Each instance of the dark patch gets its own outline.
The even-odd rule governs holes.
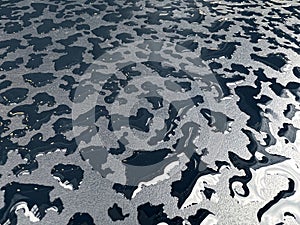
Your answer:
[[[291,120],[292,120],[292,119],[295,115],[297,111],[300,111],[300,110],[296,109],[296,106],[292,104],[288,104],[287,107],[286,111],[285,109],[283,113],[285,117]]]
[[[57,30],[65,28],[69,28],[73,27],[76,23],[76,21],[69,20],[67,19],[63,21],[60,23],[55,23],[54,24],[53,19],[44,19],[40,22],[42,22],[42,24],[36,28],[38,33],[40,34],[44,33],[48,33],[52,30]],[[81,20],[79,19],[78,19],[76,20]]]
[[[120,42],[122,43],[130,43],[134,41],[132,36],[130,35],[132,34],[126,33],[123,33],[116,35],[116,38],[122,41]]]
[[[259,98],[261,99],[253,98],[256,96],[260,93],[261,85],[260,85],[256,88],[249,86],[240,86],[235,88],[236,95],[237,94],[240,98],[240,99],[237,103],[241,111],[245,112],[246,114],[250,116],[250,117],[247,121],[247,126],[248,126],[255,129],[255,130],[259,131],[262,125],[262,111],[261,107],[258,106],[258,103],[262,104],[266,103],[271,100],[271,98],[267,96],[264,95]]]
[[[50,200],[50,193],[55,187],[35,184],[29,184],[13,182],[8,184],[1,188],[1,191],[4,191],[4,206],[0,210],[0,224],[6,224],[17,225],[17,216],[15,210],[15,208],[19,203],[24,202],[28,208],[30,210],[34,212],[35,217],[39,218],[40,220],[43,219],[46,214],[46,212],[49,208],[54,207],[60,215],[64,207],[62,202],[60,198],[56,198],[52,203]]]
[[[190,9],[189,8],[188,13],[191,15],[184,19],[190,23],[196,23],[200,24],[205,18],[205,15],[200,13],[200,12],[197,8],[195,4],[196,3],[192,4],[191,5],[192,9]],[[174,21],[174,18],[173,19]]]
[[[3,119],[0,115],[0,144],[0,165],[5,165],[6,161],[7,163],[8,155],[7,157],[8,152],[17,149],[17,148],[18,145],[11,140],[11,136],[9,135],[4,135],[6,131],[7,132],[10,129],[9,126],[11,124],[11,120],[7,120]]]
[[[209,66],[211,70],[214,70],[222,68],[222,64],[217,62],[213,62],[209,63]]]
[[[197,95],[197,96],[190,98],[192,99],[184,100],[174,101],[170,103],[168,111],[168,117],[169,118],[165,119],[164,126],[161,130],[156,130],[156,136],[152,137],[151,138],[148,143],[148,144],[152,145],[156,145],[159,141],[163,140],[164,141],[168,141],[170,140],[170,136],[174,136],[175,132],[175,130],[178,126],[176,122],[180,122],[182,118],[184,118],[188,111],[195,106],[199,106],[201,104],[199,103],[204,103],[202,95]]]
[[[133,28],[134,32],[135,31],[138,36],[143,36],[144,34],[148,35],[146,34],[155,34],[158,32],[156,31],[152,28],[145,27],[147,26],[145,25],[141,25],[141,28]]]
[[[114,31],[118,28],[115,26],[101,26],[97,28],[93,30],[92,29],[92,33],[99,37],[100,37],[104,40],[111,39],[110,32],[113,31]]]
[[[132,7],[132,6],[128,7],[120,7],[115,10],[115,12],[107,13],[107,14],[103,16],[103,20],[111,22],[120,23],[121,21],[131,19],[131,18],[133,15],[133,11],[138,9],[137,6]]]
[[[31,69],[35,69],[39,67],[43,64],[43,57],[47,55],[48,54],[33,54],[33,53],[29,55],[30,57],[30,58],[25,66],[27,68]]]
[[[43,105],[48,105],[46,106],[51,107],[55,105],[56,103],[54,96],[52,96],[45,92],[42,92],[37,94],[31,99],[33,99],[35,104],[38,106]]]
[[[13,39],[0,41],[0,47],[1,49],[5,49],[6,51],[4,53],[0,54],[0,58],[3,59],[9,54],[9,53],[14,52],[18,49],[23,49],[26,47],[22,45],[21,44],[21,40],[16,39],[12,38]]]
[[[232,63],[231,66],[231,70],[225,68],[224,71],[229,72],[237,72],[242,73],[248,75],[249,75],[250,71],[244,66],[240,64],[238,64]]]
[[[269,146],[276,144],[271,142],[272,139],[269,134],[264,140],[267,144],[263,146],[255,137],[252,132],[248,130],[242,129],[242,132],[248,136],[250,143],[246,146],[251,156],[249,159],[240,158],[242,157],[231,151],[228,151],[229,159],[234,166],[239,170],[243,170],[245,174],[244,176],[240,176],[236,175],[229,179],[229,184],[230,194],[233,198],[235,194],[231,185],[235,182],[241,182],[244,193],[238,193],[239,196],[245,197],[249,195],[249,189],[247,186],[247,184],[252,178],[251,168],[255,170],[270,165],[285,161],[287,158],[279,155],[271,154],[265,150]],[[261,160],[257,159],[255,155],[256,152],[260,152],[264,155]]]
[[[131,200],[132,196],[134,192],[137,188],[137,186],[124,185],[117,183],[116,183],[113,185],[113,189],[118,193],[120,193],[124,195],[124,197],[130,200]]]
[[[59,116],[65,114],[69,114],[71,113],[71,109],[66,105],[58,105],[56,108],[39,112],[39,103],[37,98],[34,103],[30,104],[26,104],[17,106],[8,112],[8,116],[11,117],[22,115],[24,118],[22,121],[23,124],[26,125],[26,129],[31,130],[39,130],[43,124],[45,124],[50,121],[51,117],[54,116]]]
[[[296,134],[299,129],[294,127],[293,124],[284,123],[283,126],[283,128],[280,128],[279,132],[278,130],[278,136],[281,137],[285,137],[286,143],[290,142],[293,143],[296,141]]]
[[[130,116],[129,119],[129,125],[131,129],[135,129],[144,132],[149,132],[150,123],[151,121],[154,117],[155,116],[151,113],[145,108],[139,108],[137,112],[136,116]]]
[[[24,36],[24,38],[28,40],[29,45],[33,46],[33,50],[36,51],[41,51],[46,50],[48,46],[53,44],[52,42],[52,38],[50,37],[45,37],[41,38],[37,37],[32,37],[32,34],[29,34]]]
[[[203,194],[204,194],[206,198],[210,200],[213,194],[217,192],[214,190],[214,189],[206,187],[204,187],[204,189]]]
[[[298,78],[300,78],[300,67],[295,66],[292,71],[293,71],[293,74]]]
[[[188,49],[193,52],[198,48],[198,42],[196,42],[192,40],[188,40],[183,42],[178,42],[179,46],[180,47],[175,46],[176,51],[179,52],[186,51],[186,49]]]
[[[213,34],[211,37],[212,39],[216,41],[225,40],[226,39],[226,35],[221,35]],[[209,42],[208,40],[207,43]]]
[[[295,183],[292,179],[288,178],[289,182],[289,186],[287,190],[283,190],[278,193],[273,199],[260,209],[259,210],[257,214],[258,221],[261,222],[261,219],[264,213],[266,212],[274,205],[282,199],[289,197],[293,195],[294,195],[295,191]]]
[[[115,202],[114,205],[108,209],[108,214],[111,219],[115,222],[116,221],[122,221],[127,217],[130,215],[128,214],[123,215],[122,208],[120,208]]]
[[[155,110],[159,109],[163,107],[163,97],[157,96],[148,96],[144,97],[146,98],[148,102],[152,105],[152,109]]]
[[[187,168],[187,169],[182,172],[181,173],[181,179],[172,183],[172,187],[171,194],[172,196],[176,196],[178,199],[178,205],[177,203],[178,208],[182,208],[181,207],[190,194],[197,181],[200,177],[208,174],[212,174],[213,175],[218,173],[218,172],[206,166],[208,165],[201,161],[201,157],[203,156],[204,152],[200,155],[198,155],[195,151],[190,158],[190,161],[186,164]]]
[[[295,100],[299,102],[300,102],[300,83],[294,82],[290,82],[286,85],[286,89],[288,89],[291,93],[292,94],[295,96]]]
[[[134,151],[132,155],[129,157],[121,161],[124,163],[129,165],[138,166],[147,166],[155,164],[161,162],[168,154],[172,152],[170,149],[157,149],[159,150],[149,151]]]
[[[64,50],[59,50],[57,49],[52,51],[60,53],[66,53],[65,55],[61,56],[57,59],[54,60],[55,65],[54,66],[56,71],[65,69],[69,69],[73,66],[82,62],[83,58],[83,56],[82,56],[86,49],[85,47],[75,46],[71,46],[73,47],[66,46]]]
[[[138,220],[140,225],[156,225],[161,222],[164,222],[168,224],[169,225],[177,225],[182,224],[183,220],[182,218],[177,216],[172,219],[168,218],[167,213],[166,215],[163,211],[163,206],[165,205],[161,204],[156,206],[149,204],[151,203],[148,203],[138,206],[137,210],[138,212]]]
[[[189,74],[182,70],[175,71],[177,70],[174,67],[164,66],[163,66],[161,62],[149,61],[146,62],[143,62],[141,63],[145,65],[154,71],[158,73],[158,75],[164,78],[168,77],[181,78],[189,78],[190,80],[194,80],[194,78]]]
[[[68,36],[66,39],[62,39],[57,41],[56,42],[61,44],[65,46],[68,46],[75,43],[78,39],[78,38],[82,36],[82,34],[78,33],[77,33],[76,34]]]
[[[95,225],[94,220],[88,213],[82,213],[78,212],[74,214],[70,219],[67,225]]]
[[[147,91],[147,93],[143,93],[138,96],[140,98],[145,98],[151,105],[152,103],[152,109],[156,110],[162,108],[163,106],[163,97],[159,94],[159,90],[161,90],[163,89],[154,84],[148,81],[145,81],[141,86],[142,89],[146,91]]]
[[[10,86],[11,86],[12,82],[8,80],[6,80],[0,83],[0,90],[5,89]]]
[[[13,174],[17,176],[28,173],[30,174],[35,170],[37,170],[39,165],[38,162],[39,161],[33,160],[32,161],[24,163],[25,164],[20,164],[16,166],[12,169]]]
[[[271,53],[266,56],[267,57],[260,56],[256,54],[253,53],[249,55],[252,57],[250,58],[256,61],[260,62],[270,67],[275,70],[280,71],[283,66],[287,63],[286,60],[286,55],[282,53]]]
[[[1,64],[0,69],[0,70],[9,71],[16,69],[18,69],[20,64],[23,64],[23,58],[18,58],[13,61],[6,61]]]
[[[255,47],[254,45],[253,49],[255,52],[259,52],[263,50],[262,49],[258,47]]]
[[[208,28],[209,31],[213,33],[222,30],[228,31],[230,26],[235,24],[234,23],[234,22],[226,20],[216,20],[218,21],[214,21],[211,25],[211,27],[205,26],[204,27]]]
[[[206,108],[202,108],[200,111],[202,115],[206,118],[210,127],[215,127],[215,132],[220,132],[224,133],[226,131],[230,131],[230,122],[231,122],[235,121],[231,118],[220,112],[216,112],[208,109]]]
[[[33,171],[31,166],[34,166],[36,163],[36,156],[39,154],[45,154],[47,153],[56,151],[58,149],[64,149],[66,150],[65,155],[68,155],[74,153],[77,148],[77,143],[75,139],[67,140],[65,136],[61,134],[58,134],[53,137],[49,137],[47,140],[43,140],[43,135],[40,133],[36,133],[38,134],[33,135],[27,145],[21,146],[19,147],[18,152],[21,155],[22,159],[26,159],[26,163],[27,167],[31,168],[29,172]],[[28,172],[27,168],[21,165],[19,165],[14,168],[14,174],[17,175],[21,174],[23,172]],[[80,141],[80,139],[82,137],[78,137]],[[35,170],[36,168],[37,167],[33,167]]]
[[[11,138],[12,137],[13,138],[17,138],[24,137],[26,134],[26,130],[24,129],[17,129],[13,131],[10,133]]]
[[[40,87],[44,86],[53,82],[57,77],[53,76],[53,74],[51,73],[44,73],[40,72],[42,73],[32,73],[24,74],[23,77],[24,81],[27,82],[34,87]]]
[[[79,166],[70,164],[60,164],[56,165],[52,168],[51,173],[53,176],[59,179],[61,183],[68,185],[71,184],[74,191],[75,190],[79,189],[79,186],[83,179],[84,171]]]
[[[164,83],[165,87],[169,90],[173,91],[174,92],[186,92],[191,90],[191,82],[186,82],[174,81],[166,80]]]
[[[108,152],[112,154],[113,155],[119,155],[125,152],[126,151],[125,144],[124,145],[123,141],[118,140],[117,142],[119,146],[120,147],[114,148],[110,148]]]
[[[0,96],[0,103],[4,105],[8,105],[21,103],[23,101],[27,98],[27,93],[28,95],[29,90],[25,88],[11,88],[6,91],[1,93]]]
[[[72,130],[73,128],[73,123],[72,119],[66,118],[60,118],[55,122],[53,124],[53,130],[54,130],[56,134],[63,133],[65,133]]]
[[[16,22],[9,22],[5,23],[5,28],[3,30],[8,34],[16,33],[22,30],[22,27],[20,23]]]
[[[151,113],[145,108],[139,108],[137,112],[136,116],[125,117],[121,115],[117,114],[112,114],[109,118],[108,130],[113,131],[120,130],[122,127],[126,126],[132,128],[130,129],[135,129],[144,132],[149,132],[150,122],[154,117],[155,116]]]
[[[201,223],[208,215],[212,214],[214,214],[209,211],[205,209],[204,209],[200,208],[202,209],[197,210],[196,214],[188,217],[188,221],[189,221],[191,225],[197,225],[201,224]]]
[[[218,45],[218,49],[209,49],[205,47],[202,47],[201,50],[201,58],[204,60],[210,60],[215,58],[219,58],[223,56],[229,59],[231,59],[234,52],[235,52],[236,48],[236,46],[240,46],[241,44],[237,42],[222,42],[222,43]]]
[[[285,211],[284,216],[289,216],[294,218],[295,220],[296,218],[297,217],[293,214],[289,212],[286,212]]]

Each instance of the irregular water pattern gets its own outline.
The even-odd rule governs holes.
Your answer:
[[[259,224],[300,224],[299,196],[300,192],[299,116],[300,102],[299,66],[300,58],[300,4],[295,1],[242,1],[238,0],[222,1],[144,1],[88,0],[84,1],[58,0],[41,1],[3,0],[0,7],[0,102],[1,106],[0,125],[0,175],[1,193],[0,224],[30,224],[28,217],[37,224],[99,225],[104,224],[178,225],[237,224],[250,225]],[[225,102],[229,107],[225,110],[202,107],[203,95],[194,95],[187,99],[166,102],[154,80],[148,81],[138,87],[131,85],[130,81],[141,75],[133,61],[119,70],[127,79],[122,79],[114,75],[90,77],[91,82],[104,81],[101,91],[86,83],[83,95],[79,96],[75,94],[81,78],[91,62],[110,50],[116,49],[121,45],[144,39],[175,43],[198,55],[198,59],[186,58],[189,62],[207,67],[216,79],[218,92],[215,102]],[[171,145],[147,151],[138,148],[127,154],[127,132],[123,134],[110,149],[92,145],[92,136],[103,132],[102,127],[92,126],[99,120],[107,122],[107,131],[117,131],[128,128],[140,135],[146,135],[154,131],[154,136],[147,141],[150,147],[162,141]],[[160,78],[171,78],[164,82],[165,89],[174,93],[191,93],[195,77],[171,66],[145,59],[141,66],[144,70],[157,73]],[[134,94],[141,89],[147,95],[139,95],[139,99],[145,99],[147,107],[139,107],[128,116],[110,112],[108,106],[118,101],[122,105],[128,104],[127,99],[117,98],[120,93]],[[133,174],[131,166],[141,167],[146,166],[149,170],[140,170],[135,183],[113,182],[106,178],[118,171],[115,167],[103,167],[110,157],[121,157],[125,174]],[[78,118],[72,120],[72,104],[84,101],[93,92],[104,96],[104,103],[86,111]],[[140,182],[152,180],[165,172],[151,169],[154,164],[164,168],[175,162],[179,162],[181,171],[161,182],[140,188]],[[201,131],[210,132],[211,144],[199,149],[193,141]],[[167,113],[160,128],[151,127],[157,112],[165,108]],[[201,124],[183,120],[194,107],[203,120]],[[178,58],[183,51],[178,47],[171,55]],[[188,159],[181,159],[181,153],[185,153]],[[121,53],[113,58],[123,58]],[[62,184],[71,185],[69,189]],[[144,57],[141,51],[139,57]]]

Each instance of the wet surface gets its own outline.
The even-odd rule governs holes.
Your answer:
[[[5,0],[0,3],[0,182],[1,189],[0,224],[37,224],[98,225],[102,224],[187,225],[241,224],[241,217],[244,225],[300,224],[299,198],[300,156],[299,152],[300,106],[300,49],[299,3],[295,1],[190,1],[116,1],[112,0],[62,1],[49,1]]]

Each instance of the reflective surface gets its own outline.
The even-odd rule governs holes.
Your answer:
[[[300,224],[299,196],[300,158],[299,150],[300,108],[300,59],[299,55],[300,29],[299,22],[300,4],[296,1],[173,1],[65,1],[1,1],[0,14],[0,111],[0,184],[3,192],[0,196],[0,224],[53,224],[84,225],[117,224],[166,225],[260,224],[265,225]]]

